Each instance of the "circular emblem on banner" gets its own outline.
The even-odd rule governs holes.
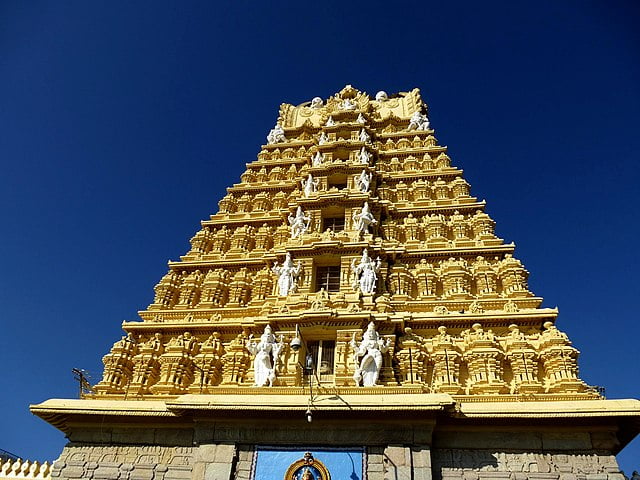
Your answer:
[[[311,452],[306,452],[303,458],[290,465],[285,475],[284,480],[330,480],[330,475],[328,470],[321,461],[314,458]]]

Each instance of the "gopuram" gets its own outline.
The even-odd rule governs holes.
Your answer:
[[[123,322],[124,335],[104,357],[104,378],[83,399],[52,399],[31,407],[31,411],[65,433],[69,441],[49,474],[55,479],[192,480],[479,480],[483,479],[596,480],[624,479],[614,456],[640,431],[640,401],[608,400],[578,377],[578,350],[556,325],[557,310],[541,306],[543,300],[528,289],[528,271],[514,255],[514,245],[494,235],[495,223],[436,138],[418,89],[391,95],[379,91],[374,98],[348,85],[329,99],[316,98],[299,106],[284,104],[256,159],[219,201],[219,208],[191,239],[191,248],[156,285],[154,302],[139,314],[141,321]]]

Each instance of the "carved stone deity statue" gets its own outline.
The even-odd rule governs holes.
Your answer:
[[[358,161],[362,164],[368,165],[370,162],[371,156],[369,152],[367,151],[365,147],[361,147],[363,148],[357,154]]]
[[[321,145],[328,143],[329,139],[325,132],[321,132],[321,133],[318,140],[318,144]]]
[[[273,273],[278,277],[277,282],[280,296],[286,296],[290,293],[294,293],[297,289],[297,282],[301,272],[301,265],[300,260],[295,267],[290,254],[288,251],[284,262],[280,267],[277,261],[272,268]]]
[[[322,165],[324,162],[324,154],[320,153],[321,152],[316,152],[312,159],[312,165],[315,166],[313,167]]]
[[[335,125],[335,121],[333,120],[332,116],[329,116],[326,122],[325,126],[327,127],[331,127]]]
[[[380,91],[376,93],[375,98],[376,101],[380,102],[388,100],[388,96],[386,92],[384,91]]]
[[[429,129],[430,123],[426,114],[422,114],[420,111],[416,111],[410,118],[410,122],[408,126],[408,131],[424,131]]]
[[[283,128],[277,123],[274,128],[270,130],[269,135],[268,133],[267,140],[268,144],[273,144],[286,141],[285,133]]]
[[[357,385],[361,385],[367,387],[374,386],[377,382],[383,361],[382,354],[387,352],[389,347],[389,340],[382,340],[380,336],[375,329],[375,325],[372,321],[368,326],[359,346],[356,341],[356,334],[354,334],[350,344],[354,350],[354,362],[357,366],[353,377]],[[359,360],[360,356],[363,359]]]
[[[356,178],[355,183],[357,187],[360,191],[364,193],[368,192],[371,184],[372,177],[372,173],[365,170],[363,170],[360,175]]]
[[[359,136],[358,138],[360,142],[366,143],[370,143],[371,139],[370,137],[364,129],[362,129],[359,134]]]
[[[351,269],[353,273],[352,285],[355,291],[359,289],[363,294],[371,294],[375,293],[378,278],[377,275],[380,269],[381,261],[378,256],[375,261],[369,257],[367,249],[364,249],[359,264],[354,258],[351,265]]]
[[[288,219],[291,230],[291,238],[294,239],[307,232],[310,223],[311,217],[304,214],[301,207],[298,206],[295,216],[289,214]]]
[[[360,113],[357,118],[356,122],[360,124],[365,124],[366,122],[366,120],[364,116]]]
[[[314,97],[311,102],[310,108],[317,109],[322,108],[323,104],[323,102],[322,98],[318,97]]]
[[[303,191],[305,198],[309,198],[312,193],[316,192],[319,182],[318,180],[314,180],[310,173],[307,178],[308,179],[303,179],[301,183],[302,183]]]
[[[273,336],[271,327],[267,325],[259,342],[253,341],[253,335],[250,336],[246,343],[246,347],[251,354],[255,355],[254,364],[254,385],[260,387],[268,385],[272,387],[276,377],[276,371],[278,362],[279,354],[283,346],[282,337],[278,343],[274,334]]]
[[[378,223],[373,215],[370,210],[367,202],[366,201],[360,213],[355,212],[353,213],[354,229],[361,234],[369,233],[369,226],[373,224],[374,225]]]

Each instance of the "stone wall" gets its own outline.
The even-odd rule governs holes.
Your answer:
[[[83,479],[108,480],[189,480],[193,479],[212,480],[229,480],[236,462],[236,447],[231,444],[218,444],[193,447],[129,446],[81,446],[69,445],[65,447],[60,458],[54,463],[51,475],[52,480]]]
[[[433,475],[434,480],[495,480],[499,479],[518,480],[624,480],[625,476],[621,473],[614,455],[592,453],[576,454],[544,452],[498,451],[475,449],[436,449],[432,451]]]
[[[431,467],[431,460],[429,448],[425,446],[390,445],[385,447],[368,447],[367,452],[367,480],[432,480]]]

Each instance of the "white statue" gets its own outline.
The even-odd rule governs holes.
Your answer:
[[[356,108],[356,104],[350,99],[348,98],[342,101],[341,108],[344,110],[355,110]]]
[[[371,157],[370,153],[368,152],[364,146],[363,146],[361,150],[357,154],[359,162],[363,164],[369,165]]]
[[[318,97],[314,97],[311,102],[311,108],[316,109],[318,109],[322,107],[323,106],[323,102],[322,98]]]
[[[279,296],[286,296],[290,293],[295,293],[297,290],[297,282],[301,272],[301,263],[299,260],[296,267],[291,259],[291,255],[288,251],[284,262],[280,267],[277,261],[272,268],[273,273],[279,277],[277,281],[279,292]]]
[[[286,141],[285,133],[283,128],[277,123],[274,128],[270,130],[269,135],[268,133],[267,140],[268,144],[273,144]]]
[[[330,127],[335,125],[335,121],[333,119],[330,115],[325,125],[326,127]]]
[[[319,137],[318,144],[321,145],[328,143],[329,139],[325,132],[323,130],[320,135]]]
[[[371,139],[370,138],[370,137],[364,129],[362,129],[359,134],[359,141],[365,143],[369,143]]]
[[[372,173],[365,170],[363,170],[359,176],[355,178],[355,183],[357,187],[360,191],[364,193],[368,192],[371,184],[372,177]]]
[[[305,198],[309,198],[313,193],[317,191],[318,183],[319,185],[319,180],[314,180],[311,174],[309,174],[306,180],[304,179],[301,181]]]
[[[376,332],[374,323],[370,322],[359,345],[356,343],[356,334],[354,334],[350,344],[354,350],[354,359],[357,366],[353,377],[357,385],[361,385],[367,387],[376,385],[383,362],[382,354],[387,352],[390,344],[389,338],[386,341],[381,339],[380,335]],[[361,356],[362,360],[358,361]]]
[[[255,355],[254,364],[254,385],[260,387],[268,385],[272,387],[276,377],[276,370],[279,354],[283,346],[282,337],[278,343],[274,334],[273,336],[271,327],[267,325],[258,343],[254,342],[252,333],[246,343],[246,347],[251,354]]]
[[[364,124],[366,123],[366,120],[362,114],[363,113],[360,113],[357,118],[357,123]]]
[[[366,201],[360,213],[354,212],[352,217],[354,222],[354,229],[361,234],[369,233],[369,226],[377,224],[377,222],[370,210],[367,202]]]
[[[381,261],[378,256],[375,261],[370,258],[366,249],[365,248],[359,263],[354,258],[351,265],[351,269],[353,273],[352,285],[355,291],[359,289],[363,294],[371,294],[375,293],[378,278],[376,274],[380,271]]]
[[[303,234],[308,230],[311,218],[303,214],[302,208],[298,206],[295,217],[291,213],[288,217],[288,220],[291,227],[291,238],[294,239]]]
[[[380,91],[376,93],[375,98],[376,101],[380,102],[388,100],[388,96],[386,92],[384,91]]]
[[[315,166],[319,166],[323,164],[324,162],[324,154],[320,153],[321,152],[316,152],[312,159],[312,165]]]
[[[417,110],[411,117],[410,122],[408,128],[409,131],[417,130],[418,131],[424,131],[429,129],[430,123],[426,114],[422,114]]]

